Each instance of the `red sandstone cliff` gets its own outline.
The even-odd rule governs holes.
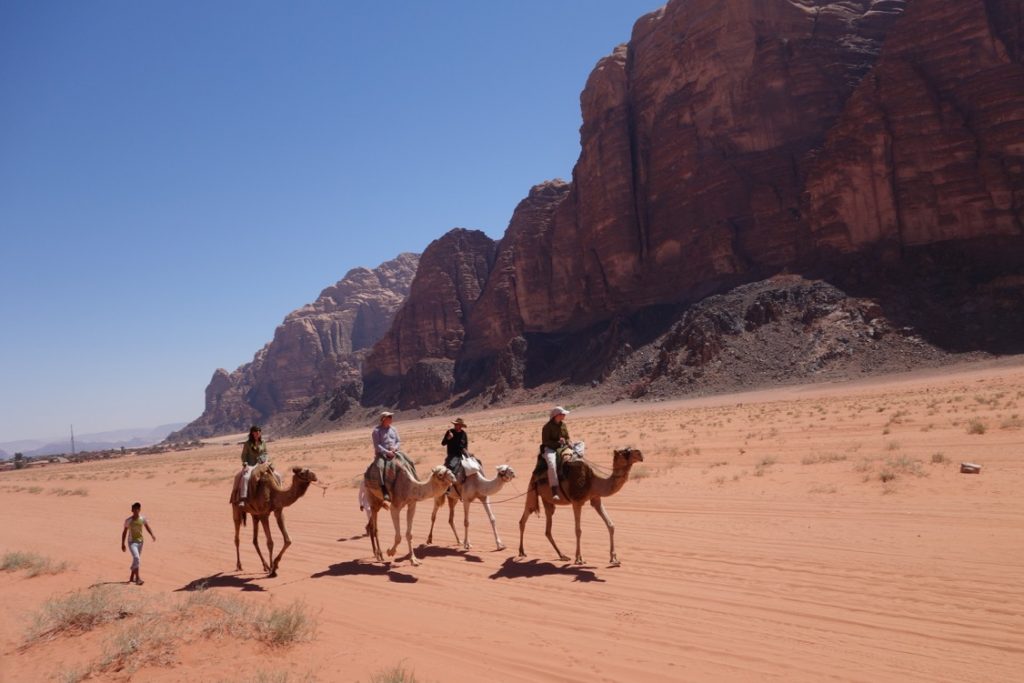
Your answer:
[[[173,440],[197,438],[225,432],[245,430],[251,422],[283,421],[305,408],[312,398],[342,391],[356,398],[361,394],[362,359],[389,328],[396,312],[407,296],[419,261],[419,255],[406,253],[373,269],[357,268],[350,270],[342,280],[322,291],[316,301],[290,313],[275,331],[273,340],[256,353],[252,361],[231,373],[218,368],[207,388],[204,414],[169,438]]]
[[[454,364],[462,349],[466,320],[477,300],[493,266],[496,243],[481,231],[455,229],[428,245],[422,256],[407,299],[397,313],[389,330],[375,345],[366,359],[364,370],[364,403],[385,403],[407,407],[444,401],[450,397],[454,383]]]
[[[501,382],[520,384],[531,334],[565,334],[655,305],[697,301],[712,292],[787,270],[845,275],[843,258],[895,246],[897,263],[912,250],[979,239],[1021,250],[1024,197],[1024,80],[1021,3],[1007,0],[822,1],[678,0],[636,22],[631,41],[597,64],[582,94],[581,153],[570,184],[539,185],[518,208],[499,247],[497,265],[469,321],[457,375],[463,388]],[[1008,266],[996,258],[988,271],[977,261],[970,267],[993,279]]]

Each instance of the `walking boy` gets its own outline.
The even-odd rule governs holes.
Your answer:
[[[141,503],[135,502],[131,507],[132,515],[125,520],[121,540],[122,552],[126,551],[125,542],[130,530],[129,546],[133,560],[131,566],[131,574],[128,582],[140,585],[144,583],[140,576],[140,559],[143,543],[143,528],[148,531],[153,541],[156,540],[146,518],[141,515]]]

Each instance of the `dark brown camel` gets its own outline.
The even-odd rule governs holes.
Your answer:
[[[560,551],[551,533],[553,513],[556,506],[572,505],[575,519],[576,550],[575,564],[583,564],[580,545],[581,533],[581,510],[584,503],[589,502],[605,522],[609,532],[610,548],[610,564],[616,566],[620,564],[614,548],[614,526],[604,509],[602,499],[619,491],[627,480],[632,465],[643,460],[642,452],[628,447],[614,451],[611,475],[606,477],[599,475],[587,461],[580,460],[566,465],[568,475],[560,483],[560,501],[554,502],[545,471],[533,476],[527,494],[524,511],[519,523],[520,531],[519,557],[526,557],[523,544],[523,537],[527,520],[531,513],[539,511],[539,501],[543,503],[546,519],[545,534],[562,561],[568,561],[568,557]]]

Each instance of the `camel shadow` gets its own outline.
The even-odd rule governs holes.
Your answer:
[[[245,577],[234,575],[226,575],[219,572],[209,576],[196,579],[181,587],[175,590],[175,592],[187,591],[198,591],[210,588],[228,587],[229,588],[237,588],[243,591],[266,591],[264,587],[252,582],[258,577]],[[264,578],[262,575],[257,578]]]
[[[382,564],[375,562],[364,562],[360,560],[351,560],[331,565],[327,570],[312,574],[311,578],[321,578],[327,576],[352,576],[356,575],[377,576],[386,576],[391,581],[397,583],[417,583],[417,577],[392,570],[389,564]]]
[[[368,534],[364,532],[362,534],[346,538],[342,537],[337,539],[337,542],[347,542],[367,538]]]
[[[537,560],[520,561],[513,557],[509,557],[502,565],[500,569],[487,578],[494,579],[503,578],[507,579],[530,578],[548,575],[559,575],[572,576],[574,581],[583,582],[606,582],[600,578],[591,570],[572,565],[565,565],[559,566],[549,562],[542,562]]]
[[[482,563],[484,559],[479,556],[468,552],[461,548],[454,548],[429,545],[421,545],[416,548],[417,556],[421,558],[434,557],[459,557],[468,562]]]

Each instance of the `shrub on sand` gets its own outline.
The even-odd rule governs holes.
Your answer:
[[[51,599],[44,604],[40,612],[35,615],[27,635],[27,642],[48,639],[64,634],[84,633],[105,623],[124,618],[131,614],[132,610],[126,595],[122,591],[114,589],[110,586],[100,586],[76,592],[64,597]]]
[[[389,668],[378,671],[371,675],[370,683],[417,683],[417,679],[412,671],[407,671],[403,664],[399,663]]]
[[[284,607],[271,607],[266,609],[256,625],[257,638],[271,645],[279,646],[286,645],[308,639],[314,635],[316,628],[315,620],[308,614],[305,604],[300,601],[296,601]]]
[[[0,571],[13,571],[26,570],[27,577],[33,577],[43,574],[59,574],[68,568],[68,562],[57,562],[49,558],[31,552],[7,552],[0,560]]]

